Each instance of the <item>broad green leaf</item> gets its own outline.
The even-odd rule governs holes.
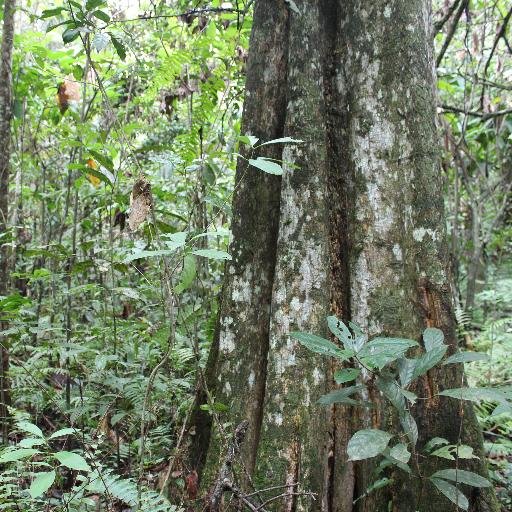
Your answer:
[[[423,339],[425,348],[427,352],[438,346],[443,345],[444,341],[444,336],[443,332],[439,329],[435,328],[427,328],[423,333]]]
[[[108,185],[113,186],[115,181],[115,176],[107,169],[95,169],[87,167],[83,167],[80,169],[84,174],[93,176],[97,178]]]
[[[453,454],[453,450],[454,446],[452,445],[446,445],[448,446],[443,446],[435,450],[430,455],[435,456],[449,460],[455,460],[455,458]]]
[[[109,33],[113,45],[116,52],[122,61],[126,60],[126,50],[122,42],[116,37],[111,33]]]
[[[347,368],[340,370],[336,371],[334,375],[334,379],[337,384],[341,384],[355,380],[360,374],[360,369],[354,368]]]
[[[66,11],[67,9],[63,7],[58,7],[56,8],[49,9],[43,10],[43,11],[40,17],[41,19],[45,19],[51,17],[57,16],[61,14],[63,12],[61,11]]]
[[[484,353],[472,352],[460,352],[455,354],[454,354],[446,359],[443,363],[443,365],[459,363],[465,363],[477,361],[484,361],[489,359],[488,355]]]
[[[78,429],[70,428],[66,428],[55,431],[49,438],[50,440],[53,439],[69,435],[73,435],[80,431],[76,430]]]
[[[95,150],[89,150],[89,152],[93,158],[109,171],[114,172],[114,165],[112,159],[108,156],[102,154]]]
[[[260,140],[258,138],[251,135],[243,135],[239,137],[239,141],[245,144],[247,144],[254,148],[255,144]]]
[[[428,441],[424,448],[426,452],[430,452],[435,447],[440,445],[449,444],[449,441],[443,438],[438,437],[434,437]]]
[[[213,249],[199,249],[201,250],[196,250],[191,253],[194,255],[210,259],[217,260],[230,260],[232,259],[231,255],[224,251],[217,250]]]
[[[39,438],[24,438],[16,445],[22,448],[31,448],[35,446],[39,446],[46,443],[45,439]]]
[[[503,403],[499,403],[493,411],[491,415],[491,417],[497,416],[503,414],[507,414],[512,417],[512,406],[510,403],[506,403],[502,402]]]
[[[457,447],[456,445],[456,453],[458,458],[465,459],[479,459],[479,457],[473,453],[473,449],[471,446],[465,445],[460,445]]]
[[[418,440],[418,428],[415,420],[413,416],[408,412],[406,412],[400,415],[400,422],[404,431],[407,435],[413,446],[415,446]]]
[[[355,385],[357,386],[352,386],[333,391],[328,394],[322,396],[317,402],[323,405],[330,405],[335,403],[339,404],[352,405],[356,405],[360,402],[349,397],[357,392],[361,391],[366,388],[361,385]]]
[[[96,18],[97,18],[106,23],[109,23],[110,19],[110,16],[106,13],[105,12],[100,10],[97,10],[92,13]]]
[[[416,364],[416,359],[409,359],[404,357],[398,360],[398,367],[401,386],[405,388],[412,382],[413,378],[414,371]]]
[[[362,460],[374,457],[383,452],[387,447],[390,440],[393,436],[387,432],[376,429],[367,429],[356,432],[349,441],[347,448],[347,453],[349,456],[349,460],[353,461]]]
[[[30,448],[21,448],[19,449],[15,449],[2,452],[0,456],[0,463],[3,463],[16,461],[31,457],[39,452],[38,450]]]
[[[257,159],[249,159],[249,164],[267,173],[275,175],[282,175],[283,171],[282,167],[277,163],[273,161],[266,159],[262,157],[258,157]]]
[[[461,400],[465,400],[477,402],[483,400],[502,402],[506,402],[506,398],[505,394],[496,389],[490,388],[454,388],[441,391],[438,395],[455,398]]]
[[[381,369],[388,364],[402,357],[407,350],[412,347],[418,345],[415,341],[407,339],[397,338],[391,338],[377,337],[366,343],[358,353],[358,357],[363,363],[376,368]]]
[[[339,341],[341,341],[345,348],[354,348],[353,343],[352,335],[350,331],[346,325],[340,320],[334,316],[329,316],[327,319],[328,326],[330,330]]]
[[[289,334],[302,345],[313,352],[326,356],[335,357],[344,360],[348,358],[347,353],[330,341],[313,334],[298,332],[293,332]]]
[[[469,503],[466,497],[461,491],[451,484],[441,479],[431,477],[430,479],[437,489],[451,501],[457,505],[460,509],[467,511],[469,507]]]
[[[406,445],[400,443],[391,448],[391,449],[389,453],[390,456],[395,459],[405,464],[407,464],[410,459],[411,455],[411,454],[408,450]]]
[[[186,241],[188,234],[187,230],[182,232],[179,232],[167,234],[162,236],[162,238],[165,238],[165,244],[168,248],[173,250],[184,247],[186,245]]]
[[[34,499],[44,494],[53,484],[55,480],[56,474],[54,470],[53,471],[38,473],[37,475],[30,485],[29,492],[30,496]]]
[[[297,143],[302,143],[305,141],[298,139],[294,139],[290,137],[284,137],[282,138],[274,139],[261,144],[257,147],[265,146],[266,145],[277,144],[284,143],[282,144],[288,143],[292,143],[299,144]]]
[[[35,425],[35,424],[25,421],[21,421],[17,423],[17,427],[21,430],[28,432],[40,438],[44,438],[44,435],[40,428]]]
[[[108,34],[101,32],[97,32],[94,36],[92,43],[93,48],[98,52],[103,51],[101,50],[105,49],[109,42],[109,38]]]
[[[402,415],[406,409],[406,404],[405,399],[399,385],[397,381],[389,378],[379,376],[376,379],[376,386],[398,411]]]
[[[72,452],[66,451],[61,451],[53,454],[56,459],[64,466],[74,470],[81,471],[91,471],[90,467],[84,458],[80,455]]]
[[[413,373],[413,380],[424,374],[438,364],[444,356],[448,347],[445,345],[439,345],[437,346],[433,346],[430,350],[426,352],[416,359],[416,362]]]
[[[443,469],[445,470],[440,470],[434,473],[430,478],[437,478],[454,481],[456,482],[465,484],[470,486],[482,488],[491,486],[491,482],[485,478],[473,472],[468,471],[459,469]]]
[[[68,28],[63,32],[62,37],[63,42],[66,44],[71,42],[78,38],[80,34],[80,28]]]
[[[105,4],[106,4],[105,0],[87,0],[85,7],[87,12],[89,12]]]
[[[180,280],[178,284],[174,287],[175,293],[179,294],[189,288],[193,282],[196,276],[197,267],[196,266],[196,259],[191,255],[186,255],[184,259],[183,266],[180,276]]]
[[[127,255],[124,259],[124,263],[128,263],[135,260],[147,258],[164,256],[168,256],[176,252],[173,250],[134,250],[131,254]]]
[[[407,390],[400,388],[400,391],[405,398],[413,405],[415,404],[417,399],[418,399],[417,395]]]

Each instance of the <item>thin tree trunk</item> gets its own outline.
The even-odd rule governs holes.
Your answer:
[[[12,115],[12,58],[14,31],[15,0],[4,0],[3,25],[0,71],[0,235],[5,236],[7,230],[9,174],[11,150],[11,135],[10,131]],[[9,428],[9,418],[8,407],[11,401],[10,396],[10,386],[8,377],[9,365],[9,352],[8,341],[5,337],[1,337],[0,398],[0,418],[3,441],[7,443]],[[1,260],[0,265],[0,296],[7,294],[9,289],[8,284],[8,255],[5,237],[1,242],[0,253]],[[3,331],[6,326],[4,321],[0,320],[2,324],[0,330]]]

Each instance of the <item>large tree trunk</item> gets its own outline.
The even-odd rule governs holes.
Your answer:
[[[7,229],[8,207],[8,193],[11,147],[11,138],[10,129],[12,114],[12,57],[14,30],[15,0],[4,0],[3,24],[0,71],[0,234],[5,236]],[[3,441],[7,442],[9,423],[8,405],[10,404],[10,388],[8,376],[9,362],[9,352],[6,338],[0,337],[1,346],[0,351],[1,355],[0,382],[0,418]],[[7,241],[4,237],[0,242],[0,296],[8,294],[8,264]],[[0,318],[0,332],[6,327]]]
[[[371,482],[372,463],[347,463],[346,446],[351,433],[364,425],[378,427],[394,419],[383,405],[368,415],[343,407],[321,408],[315,400],[333,385],[333,363],[304,350],[288,334],[296,330],[325,334],[325,317],[332,313],[357,323],[371,335],[396,335],[419,339],[424,326],[441,327],[453,351],[456,346],[444,221],[441,174],[439,170],[435,118],[435,90],[428,0],[294,1],[259,0],[256,6],[247,75],[248,83],[244,130],[267,140],[283,134],[305,141],[297,146],[286,146],[282,182],[239,164],[234,210],[232,262],[228,265],[216,349],[211,353],[208,384],[217,401],[229,405],[230,414],[219,418],[234,423],[248,418],[251,430],[240,458],[242,472],[249,475],[257,489],[284,484],[288,493],[272,509],[283,511],[413,511],[448,510],[449,502],[430,487],[426,478],[408,479],[393,474],[395,484],[353,504]],[[460,387],[463,369],[432,371],[419,383],[417,392],[426,398],[414,412],[420,428],[419,448],[434,435],[456,442],[459,434],[481,454],[482,441],[472,409],[435,396],[444,387]],[[223,431],[209,445],[205,481],[210,481],[218,464]],[[497,510],[492,492],[472,495],[473,511]],[[292,492],[296,483],[318,495],[316,500]],[[434,470],[419,459],[422,475],[426,477]],[[371,399],[379,405],[381,396],[370,387]],[[196,447],[204,454],[209,434]],[[485,473],[482,461],[472,468]]]

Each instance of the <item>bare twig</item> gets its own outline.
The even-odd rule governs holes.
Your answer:
[[[450,44],[454,36],[459,22],[462,15],[464,11],[468,6],[469,0],[462,0],[458,8],[454,18],[448,32],[442,47],[436,59],[436,67],[439,67],[444,55]]]

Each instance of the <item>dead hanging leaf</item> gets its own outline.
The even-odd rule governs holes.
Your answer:
[[[65,114],[64,113],[72,103],[77,103],[80,99],[80,91],[79,84],[75,81],[70,80],[66,78],[63,82],[59,84],[56,98],[61,114]]]
[[[93,186],[97,188],[100,185],[101,181],[98,177],[92,174],[87,174],[87,177]],[[93,170],[97,170],[98,166],[94,159],[89,158],[86,163],[87,167],[88,167]]]
[[[152,207],[152,202],[151,185],[143,175],[134,184],[131,195],[130,202],[129,226],[132,231],[136,231],[140,225],[145,221]]]

